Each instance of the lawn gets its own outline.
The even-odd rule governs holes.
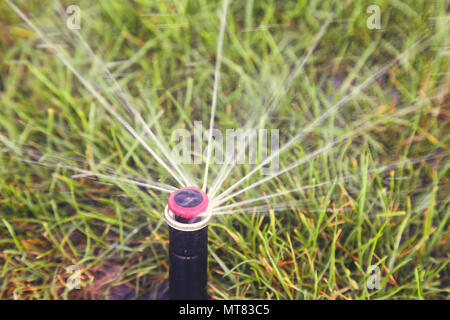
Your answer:
[[[449,294],[449,213],[449,44],[448,3],[444,1],[367,1],[279,0],[219,1],[193,0],[75,1],[80,11],[80,29],[69,29],[74,14],[65,10],[73,1],[9,1],[0,2],[0,299],[166,299],[168,276],[168,229],[163,216],[169,193],[154,187],[182,185],[160,162],[178,145],[173,133],[181,129],[194,137],[197,124],[203,130],[201,164],[182,163],[179,167],[201,187],[208,156],[207,148],[211,114],[214,108],[213,127],[223,133],[232,128],[279,130],[280,151],[277,168],[268,175],[257,168],[265,159],[259,155],[257,164],[220,164],[210,160],[208,190],[227,168],[231,169],[212,200],[232,186],[235,196],[224,200],[209,226],[208,291],[212,299],[447,299]],[[380,28],[370,27],[375,13],[366,9],[375,4],[380,11]],[[74,265],[80,273],[80,289],[70,287],[73,276]],[[236,144],[239,153],[247,150]]]

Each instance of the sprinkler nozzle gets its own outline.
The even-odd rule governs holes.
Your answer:
[[[208,207],[209,201],[208,197],[201,189],[194,187],[186,187],[173,192],[170,196],[168,200],[168,206],[169,210],[173,213],[175,220],[182,223],[190,224],[195,223],[201,220],[203,218],[199,216],[206,211]]]

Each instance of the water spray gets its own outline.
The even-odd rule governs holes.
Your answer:
[[[165,210],[165,219],[169,226],[169,298],[172,300],[206,300],[208,297],[206,288],[207,280],[207,251],[208,225],[211,218],[211,214],[208,210],[209,200],[207,196],[202,190],[195,187],[186,187],[173,192],[169,197],[167,206]]]

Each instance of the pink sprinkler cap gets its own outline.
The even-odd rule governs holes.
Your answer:
[[[201,189],[194,187],[187,187],[174,191],[169,197],[168,202],[168,206],[171,212],[173,212],[176,216],[181,217],[187,219],[192,219],[196,217],[200,214],[206,211],[209,203],[209,200],[207,196]]]

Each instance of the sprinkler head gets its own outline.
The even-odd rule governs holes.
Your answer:
[[[187,187],[175,191],[169,197],[167,206],[165,210],[165,219],[169,226],[169,295],[171,300],[196,300],[200,299],[204,300],[208,298],[207,289],[207,256],[208,224],[211,218],[211,214],[208,210],[209,200],[207,196],[202,190],[195,187]]]
[[[191,224],[199,221],[202,219],[201,214],[205,212],[208,208],[209,200],[207,196],[201,189],[194,187],[186,187],[173,192],[170,196],[168,200],[168,205],[169,209],[174,215],[175,220],[182,223]]]

